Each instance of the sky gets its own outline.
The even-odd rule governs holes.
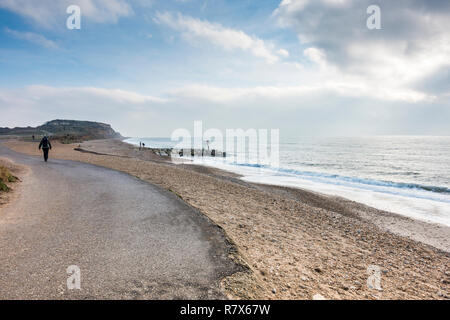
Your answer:
[[[207,0],[0,0],[0,127],[35,126],[53,119],[71,119],[107,122],[126,137],[166,137],[178,128],[193,129],[194,120],[202,120],[204,128],[279,129],[282,137],[317,136],[416,135],[450,135],[450,0],[241,0],[237,1]],[[70,15],[66,11],[71,4],[81,8],[81,29],[67,29],[66,22]],[[380,29],[369,29],[366,22],[373,12],[366,12],[371,4],[380,7]]]

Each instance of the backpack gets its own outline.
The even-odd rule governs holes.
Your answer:
[[[47,138],[43,138],[42,143],[41,141],[42,145],[43,150],[44,149],[48,149],[49,147],[49,142]]]

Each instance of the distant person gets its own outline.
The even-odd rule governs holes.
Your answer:
[[[49,150],[52,149],[51,143],[50,143],[49,139],[45,136],[44,136],[41,141],[39,145],[39,151],[42,147],[43,153],[43,154],[45,162],[47,162],[48,158]]]
[[[145,147],[145,143],[142,143],[142,147],[144,150]]]
[[[32,135],[32,139],[34,142],[35,139],[35,135]]]

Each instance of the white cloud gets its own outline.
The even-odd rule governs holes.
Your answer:
[[[157,12],[154,20],[156,23],[165,25],[180,32],[187,39],[198,39],[205,40],[217,46],[229,51],[239,50],[251,53],[255,56],[264,59],[269,63],[274,63],[279,61],[279,56],[286,57],[289,53],[283,49],[276,50],[273,44],[268,43],[258,37],[249,35],[240,30],[227,28],[217,23],[213,23],[188,16],[183,15],[179,13],[175,15],[169,12],[161,13]]]
[[[143,130],[149,126],[149,119],[156,119],[161,108],[167,104],[168,100],[126,90],[91,87],[56,87],[35,85],[23,88],[13,89],[0,89],[0,110],[2,110],[2,126],[18,126],[39,125],[49,120],[57,118],[98,121],[115,124],[115,129],[133,132],[137,117]]]
[[[194,84],[172,90],[170,93],[173,98],[178,99],[196,99],[220,103],[224,103],[248,99],[264,99],[268,98],[272,99],[294,97],[300,97],[308,93],[318,90],[320,88],[308,86],[294,86],[290,87],[286,86],[281,87],[275,86],[263,86],[244,88],[234,87],[230,88],[213,86],[209,85]]]
[[[5,28],[5,32],[10,35],[18,39],[25,40],[44,47],[46,48],[53,49],[57,49],[58,45],[53,41],[46,38],[42,35],[30,32],[24,32],[8,29],[10,28]]]
[[[30,86],[26,88],[26,92],[34,96],[39,96],[39,100],[48,97],[62,97],[87,96],[91,96],[109,100],[119,103],[141,104],[144,103],[162,103],[166,101],[166,99],[155,97],[153,96],[140,94],[135,92],[118,89],[109,89],[93,87],[63,87],[61,88],[40,85]]]
[[[376,96],[383,100],[398,100],[414,102],[436,100],[432,89],[428,92],[419,90],[416,85],[439,71],[447,68],[450,64],[450,1],[427,1],[417,0],[393,1],[381,0],[377,2],[381,9],[382,30],[369,30],[366,26],[367,15],[366,9],[373,2],[369,0],[352,1],[324,0],[315,1],[305,0],[283,0],[273,14],[281,27],[295,29],[302,44],[309,47],[302,52],[306,58],[321,67],[320,73],[323,83],[334,82],[336,91],[348,92],[341,88],[354,88],[354,94]]]
[[[282,57],[289,57],[289,55],[290,55],[288,51],[284,49],[279,49],[277,52],[277,54],[281,56]]]
[[[243,88],[235,87],[226,88],[208,85],[191,85],[169,90],[167,99],[130,91],[90,87],[68,87],[32,86],[16,89],[0,89],[0,109],[2,113],[1,126],[20,126],[37,125],[56,118],[98,121],[112,124],[113,128],[125,135],[138,136],[169,136],[174,129],[191,125],[194,120],[202,119],[208,127],[227,128],[250,127],[283,128],[284,134],[309,134],[316,132],[323,135],[338,134],[368,134],[417,132],[445,134],[449,134],[448,121],[449,112],[442,103],[433,106],[433,111],[428,110],[432,105],[427,102],[411,105],[400,97],[380,103],[370,99],[374,97],[389,96],[391,92],[372,92],[361,83],[356,83],[352,86],[338,82],[329,81],[329,83],[300,86],[264,86]],[[410,99],[412,93],[404,92],[405,98]],[[362,91],[364,96],[357,95]]]
[[[239,102],[251,100],[256,101],[270,101],[276,105],[279,101],[276,99],[296,99],[300,100],[306,96],[316,95],[317,96],[331,94],[351,98],[357,98],[376,99],[382,101],[402,102],[406,103],[427,102],[432,102],[436,97],[412,89],[402,88],[387,88],[382,85],[362,82],[360,78],[347,78],[343,79],[335,76],[330,76],[327,80],[320,76],[316,79],[312,79],[307,85],[279,86],[259,86],[242,88],[238,87],[221,87],[209,85],[197,84],[189,85],[176,89],[172,89],[169,93],[172,98],[181,101],[187,98],[226,104],[230,102]],[[258,103],[253,104],[253,106],[258,108]]]
[[[156,105],[166,103],[167,99],[160,98],[129,91],[117,89],[109,89],[93,87],[57,87],[38,85],[34,85],[19,89],[6,89],[0,90],[0,108],[10,108],[23,111],[28,110],[31,112],[40,110],[45,111],[52,108],[57,109],[57,112],[75,112],[86,113],[109,110],[110,111],[120,112],[121,109],[125,110],[136,110],[144,108],[151,105]]]
[[[322,67],[326,67],[327,63],[326,59],[326,55],[324,51],[320,49],[312,47],[305,49],[303,53],[308,59]]]
[[[41,0],[37,1],[33,0],[0,0],[0,8],[7,9],[28,19],[41,26],[48,28],[52,27],[56,25],[67,16],[66,11],[67,7],[71,5],[78,5],[81,9],[82,18],[86,18],[97,23],[116,23],[119,18],[129,16],[133,14],[132,8],[126,1],[122,0]]]

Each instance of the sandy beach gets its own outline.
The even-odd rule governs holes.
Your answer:
[[[238,252],[233,258],[248,266],[248,270],[222,280],[222,287],[230,298],[267,299],[311,299],[316,293],[328,299],[450,299],[450,228],[442,225],[425,223],[387,212],[380,211],[361,204],[340,198],[322,195],[305,190],[248,183],[241,180],[237,175],[212,168],[185,164],[174,164],[148,150],[142,151],[119,140],[99,140],[76,144],[61,144],[54,141],[50,157],[85,162],[125,172],[169,190],[203,213],[224,230],[230,241],[236,245]],[[40,155],[36,143],[13,140],[7,140],[4,145],[15,151],[31,155]],[[369,270],[374,266],[379,267],[381,279],[381,290],[370,288],[366,283],[371,274]]]

